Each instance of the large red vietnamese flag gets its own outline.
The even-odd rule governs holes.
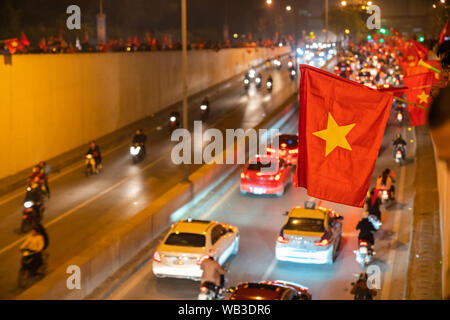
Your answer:
[[[393,100],[392,95],[374,90],[358,83],[339,77],[327,72],[305,65],[300,65],[301,74],[300,85],[299,153],[297,170],[298,186],[306,188],[309,196],[325,200],[358,207],[363,207],[370,182]]]
[[[426,109],[430,106],[432,101],[430,93],[432,89],[432,85],[436,83],[438,79],[435,72],[425,72],[427,73],[417,74],[413,75],[404,77],[403,81],[404,85],[408,87],[408,89],[406,92],[406,100],[410,101],[423,107]],[[411,126],[418,126],[426,124],[427,110],[425,110],[413,105],[408,105],[408,107],[410,118]]]

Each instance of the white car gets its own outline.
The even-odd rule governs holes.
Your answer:
[[[191,279],[191,280],[200,281],[203,272],[200,267],[201,263],[210,256],[223,265],[231,255],[238,253],[240,236],[237,227],[223,223],[210,221],[195,220],[187,219],[189,220],[180,221],[173,226],[157,248],[153,256],[153,261],[152,266],[154,275],[159,278],[166,278],[164,277]]]

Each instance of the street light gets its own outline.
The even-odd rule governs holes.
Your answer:
[[[443,4],[445,4],[446,1],[445,0],[441,0],[439,1]]]
[[[436,4],[433,4],[433,6],[432,6],[435,10],[437,8]]]
[[[266,0],[266,4],[268,5],[272,5],[273,1],[271,0]]]
[[[343,0],[345,1],[341,1],[340,4],[340,5],[344,7],[345,6],[347,5],[347,1]]]
[[[348,34],[350,34],[350,30],[349,29],[345,29],[345,33]]]
[[[292,8],[289,4],[287,7],[286,5],[286,11],[290,12],[291,10],[292,12]]]
[[[372,1],[368,1],[367,4],[369,6],[371,6],[373,4]]]

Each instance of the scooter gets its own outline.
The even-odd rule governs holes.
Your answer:
[[[34,259],[36,259],[35,252],[28,249],[22,249],[21,267],[18,274],[18,288],[25,288],[28,284],[29,280],[34,277],[43,277],[47,269],[48,254],[45,250],[41,254],[41,258],[42,260],[39,266],[33,265],[36,263]]]
[[[396,163],[401,164],[404,160],[404,151],[402,147],[401,146],[397,146],[395,149],[394,158],[396,162]]]
[[[255,79],[256,88],[259,90],[261,88],[262,82],[262,76],[260,75],[258,75]]]
[[[271,80],[268,80],[266,83],[267,89],[269,93],[271,93],[273,89],[273,84]]]
[[[133,163],[135,164],[143,160],[145,156],[145,155],[143,147],[141,143],[136,143],[130,147],[130,154],[132,157]]]
[[[396,115],[396,120],[400,125],[403,122],[404,116],[403,112],[399,110]]]
[[[365,267],[371,263],[373,255],[375,255],[375,253],[370,247],[367,241],[360,240],[359,243],[358,250],[354,250],[354,251],[356,258],[356,262],[360,264],[363,269],[365,269]]]
[[[202,120],[204,121],[208,118],[209,114],[209,105],[207,103],[203,103],[200,107],[200,111]]]
[[[175,130],[179,128],[180,126],[180,116],[178,112],[172,112],[169,118],[169,129],[171,133]]]
[[[91,175],[96,173],[96,165],[95,160],[92,154],[86,154],[85,159],[85,176],[88,177]]]
[[[290,77],[293,82],[296,78],[297,74],[295,69],[290,69]]]

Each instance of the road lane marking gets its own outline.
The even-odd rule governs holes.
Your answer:
[[[271,263],[267,269],[266,270],[262,277],[262,281],[266,281],[269,280],[268,278],[271,274],[275,268],[277,264],[277,259],[273,259]]]
[[[385,276],[381,293],[380,300],[389,300],[389,298],[393,273],[394,265],[394,261],[396,253],[395,249],[390,248],[389,252],[387,262],[389,269]],[[402,213],[401,209],[399,209],[394,211],[395,217],[395,221],[393,227],[394,236],[390,244],[392,244],[398,241],[399,229]],[[399,191],[397,200],[398,204],[403,202],[403,198],[404,188],[406,176],[406,167],[402,165],[401,171],[401,175],[399,187]]]

